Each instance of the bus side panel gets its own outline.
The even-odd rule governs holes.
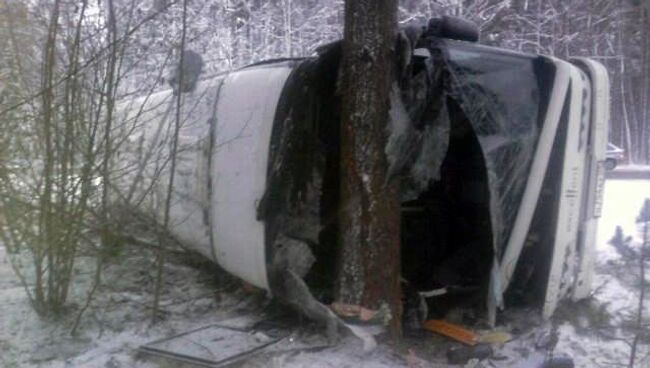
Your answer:
[[[590,138],[586,161],[587,168],[585,188],[585,201],[583,201],[583,217],[581,227],[582,236],[578,245],[579,260],[572,300],[578,300],[588,297],[591,291],[596,243],[596,236],[598,228],[598,219],[601,215],[605,177],[605,163],[608,138],[609,108],[609,80],[607,72],[603,65],[590,59],[580,58],[572,61],[578,66],[590,77],[592,89]]]
[[[563,167],[559,208],[553,247],[553,253],[542,314],[546,319],[552,315],[559,301],[573,285],[574,273],[577,267],[576,249],[581,214],[585,158],[587,149],[587,135],[589,119],[583,115],[588,108],[584,109],[585,100],[590,89],[587,78],[579,69],[572,67],[571,74],[571,91],[569,117]]]
[[[131,130],[127,140],[120,149],[119,160],[113,163],[116,172],[125,173],[117,178],[115,187],[121,201],[125,199],[139,211],[151,217],[160,224],[164,222],[166,202],[169,188],[170,170],[170,152],[172,136],[175,124],[177,96],[173,95],[171,90],[165,90],[149,96],[126,101],[118,106],[116,121]],[[200,82],[194,92],[182,94],[182,101],[174,181],[171,193],[168,229],[171,235],[186,246],[213,260],[213,252],[209,237],[209,225],[204,216],[207,206],[207,155],[209,147],[209,125],[214,112],[215,89],[222,79],[216,78],[211,80]]]
[[[487,306],[489,323],[494,326],[496,319],[496,307],[503,307],[503,294],[510,284],[536,209],[543,183],[548,167],[554,140],[557,134],[558,128],[571,77],[571,67],[568,63],[552,58],[547,59],[554,64],[556,70],[548,108],[545,114],[544,122],[526,186],[512,231],[499,267],[494,269],[490,280],[490,288]]]
[[[266,188],[266,183],[270,138],[276,109],[282,89],[291,70],[287,64],[276,67],[265,67],[244,69],[228,76],[221,90],[217,107],[216,124],[211,172],[212,178],[212,201],[211,205],[213,242],[217,262],[227,271],[258,287],[268,290],[265,250],[265,224],[256,218],[256,207]]]
[[[209,171],[208,160],[210,149],[209,141],[210,137],[210,126],[214,112],[214,106],[217,90],[221,80],[210,80],[201,84],[192,94],[182,94],[182,114],[177,145],[175,178],[172,189],[172,196],[170,204],[170,232],[186,246],[195,250],[214,261],[213,253],[209,235],[210,231],[207,213],[209,194],[207,188]],[[167,174],[158,185],[158,196],[164,201],[169,180]],[[172,96],[172,102],[174,112],[176,107],[176,96]]]

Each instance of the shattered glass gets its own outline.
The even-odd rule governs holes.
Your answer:
[[[501,256],[510,235],[527,181],[531,163],[536,147],[539,134],[538,116],[540,103],[540,89],[535,71],[534,58],[472,49],[456,45],[443,48],[449,74],[449,95],[458,103],[470,122],[477,136],[485,158],[491,195],[490,202],[494,241],[498,256]]]
[[[323,173],[325,169],[325,149],[319,133],[326,116],[322,109],[323,101],[329,93],[324,92],[320,83],[324,73],[321,68],[326,67],[324,61],[319,59],[306,59],[296,66],[285,86],[276,113],[271,142],[270,162],[267,189],[257,208],[258,218],[267,222],[267,247],[273,247],[277,239],[284,237],[300,240],[312,246],[317,245],[321,226],[321,196],[323,184]],[[270,249],[268,254],[273,254],[274,250]]]

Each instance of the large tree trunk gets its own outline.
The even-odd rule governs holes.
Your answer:
[[[338,301],[376,309],[383,305],[390,307],[392,317],[391,330],[396,335],[401,332],[400,247],[400,207],[397,184],[386,183],[387,161],[384,151],[389,113],[389,96],[394,74],[394,47],[396,34],[396,0],[347,0],[345,8],[345,24],[341,76],[342,115],[341,120],[341,207],[339,219],[341,252],[338,282]]]

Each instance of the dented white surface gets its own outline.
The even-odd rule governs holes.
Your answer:
[[[286,64],[276,67],[267,67],[246,69],[229,75],[222,88],[217,107],[217,125],[212,169],[213,183],[212,213],[213,217],[213,244],[218,262],[223,268],[250,283],[261,288],[268,289],[265,254],[265,230],[264,223],[256,219],[256,207],[265,190],[270,140],[274,117],[280,94],[291,69]]]
[[[265,224],[255,218],[257,204],[265,189],[271,132],[276,108],[282,88],[292,68],[288,63],[277,63],[238,71],[200,83],[194,92],[182,94],[181,122],[179,133],[175,175],[170,206],[169,230],[180,241],[221,265],[227,271],[260,288],[268,289],[265,253]],[[120,107],[120,116],[134,129],[122,159],[115,165],[130,172],[124,185],[119,185],[123,196],[127,196],[134,178],[142,175],[132,203],[142,196],[141,209],[151,212],[162,222],[169,177],[169,154],[176,109],[176,97],[168,90],[143,98],[134,100]],[[147,192],[148,185],[153,185],[154,191]]]

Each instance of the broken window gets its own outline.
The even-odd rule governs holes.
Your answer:
[[[490,52],[487,48],[475,47],[476,50],[467,50],[460,46],[447,48],[451,81],[451,94],[467,117],[478,139],[485,158],[492,196],[491,213],[496,248],[501,255],[513,225],[529,173],[530,166],[536,146],[541,123],[540,114],[541,95],[539,81],[536,71],[536,59],[515,54]]]

